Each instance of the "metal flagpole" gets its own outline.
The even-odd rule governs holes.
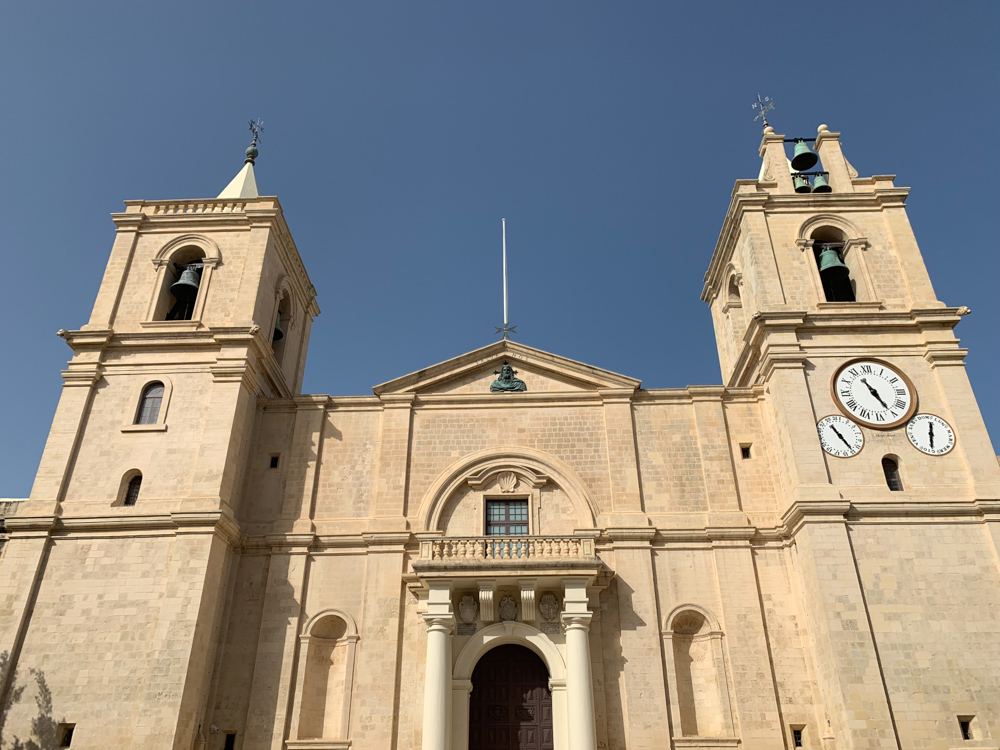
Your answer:
[[[516,332],[516,326],[510,326],[508,318],[507,267],[506,239],[506,218],[502,219],[502,235],[503,239],[502,243],[503,251],[503,327],[496,327],[496,333],[501,334],[503,339],[509,339],[509,335]]]

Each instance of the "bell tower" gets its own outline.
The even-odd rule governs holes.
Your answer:
[[[939,520],[946,513],[995,529],[1000,518],[1000,470],[965,370],[965,354],[953,330],[970,309],[938,301],[906,213],[907,188],[896,187],[892,175],[861,176],[842,153],[839,135],[821,124],[814,139],[788,139],[766,126],[760,147],[761,167],[757,179],[738,180],[701,292],[712,313],[723,379],[730,392],[757,393],[768,432],[767,448],[775,477],[781,528],[793,550],[803,615],[810,626],[818,685],[826,715],[817,724],[828,727],[823,744],[847,737],[847,747],[894,748],[907,745],[892,707],[907,700],[909,686],[895,682],[910,642],[885,650],[895,636],[891,615],[871,614],[873,606],[911,606],[920,593],[887,591],[903,563],[928,572],[918,585],[937,589],[942,602],[951,592],[922,560],[947,568],[951,549],[941,543]],[[999,535],[985,535],[995,554]]]
[[[0,652],[10,656],[8,671],[0,676],[0,699],[4,699],[20,654],[44,651],[50,638],[42,623],[53,623],[62,638],[72,632],[126,633],[130,648],[117,651],[112,685],[127,684],[136,713],[118,712],[105,728],[127,745],[182,748],[204,747],[206,699],[231,566],[246,512],[239,500],[262,400],[314,412],[315,398],[299,397],[312,321],[319,312],[315,294],[276,197],[259,196],[254,175],[256,137],[241,171],[216,199],[126,201],[124,212],[112,214],[117,232],[90,319],[78,329],[58,331],[72,351],[61,395],[31,494],[17,519],[6,522],[4,610],[0,611]],[[51,670],[47,679],[72,684],[79,674],[97,674],[102,668],[89,651]],[[109,700],[90,690],[74,704],[79,712],[90,711],[91,699]]]

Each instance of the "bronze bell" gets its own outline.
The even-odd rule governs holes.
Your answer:
[[[828,278],[833,281],[840,281],[849,278],[849,270],[842,261],[836,246],[830,245],[825,245],[821,247],[819,259],[819,270],[822,278]]]
[[[792,167],[795,171],[807,171],[817,164],[819,157],[809,146],[804,140],[797,139],[794,146],[793,157],[791,161]]]
[[[793,177],[794,189],[796,193],[808,193],[812,192],[812,188],[807,177],[796,174]]]
[[[200,283],[200,267],[192,266],[186,266],[182,271],[180,277],[170,288],[171,293],[178,301],[187,301],[194,300],[197,295]]]
[[[281,327],[281,314],[279,310],[276,317],[275,324],[272,339],[272,343],[276,342],[280,340],[284,337],[284,334]]]
[[[829,193],[833,191],[823,174],[817,174],[814,179],[812,192],[817,193]]]

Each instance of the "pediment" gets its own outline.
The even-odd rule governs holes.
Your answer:
[[[504,361],[508,361],[518,373],[517,377],[525,382],[528,393],[594,391],[612,389],[638,390],[641,381],[517,343],[506,340],[498,342],[376,386],[372,389],[377,396],[395,394],[489,394],[491,384]]]

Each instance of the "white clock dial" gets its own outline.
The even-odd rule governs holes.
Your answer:
[[[839,415],[832,415],[824,418],[818,422],[817,427],[821,445],[826,452],[836,457],[851,457],[858,454],[864,446],[864,439],[862,431],[858,425],[846,417]]]
[[[930,455],[942,455],[951,451],[955,444],[955,434],[949,424],[941,418],[932,414],[916,414],[908,423],[906,428],[907,436],[914,447],[923,452]]]
[[[861,359],[846,363],[839,368],[831,384],[835,401],[844,413],[867,426],[883,429],[901,425],[909,419],[916,406],[915,392],[908,378],[892,366],[878,360]]]

